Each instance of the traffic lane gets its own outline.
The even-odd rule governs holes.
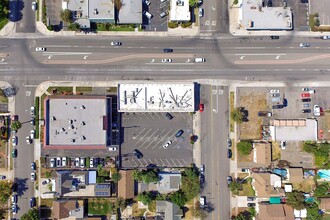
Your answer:
[[[32,1],[18,1],[19,7],[20,11],[21,9],[22,16],[21,18],[16,25],[16,32],[27,33],[34,33],[35,31],[35,13],[37,13],[32,10]]]

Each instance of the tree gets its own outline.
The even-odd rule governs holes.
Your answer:
[[[142,181],[145,183],[158,182],[158,173],[157,175],[156,171],[152,170],[147,170],[149,171],[145,171],[141,172],[143,173],[142,177]]]
[[[187,201],[189,201],[198,195],[200,191],[200,187],[199,176],[198,172],[196,171],[194,167],[189,167],[191,168],[186,168],[184,172],[182,174],[182,180],[181,178],[182,184],[182,188],[181,188],[187,199]]]
[[[138,170],[133,170],[132,175],[132,176],[134,179],[135,180],[141,182],[142,180],[142,172],[141,172]]]
[[[111,178],[115,183],[119,182],[119,181],[121,178],[122,177],[120,173],[118,172],[112,174]]]
[[[60,13],[60,18],[65,22],[71,23],[72,21],[72,12],[68,9],[64,9],[66,10],[62,10]]]
[[[237,145],[237,149],[240,154],[244,155],[248,155],[250,154],[252,149],[253,149],[252,142],[250,141],[242,140],[244,141],[240,141]]]
[[[171,201],[180,207],[183,207],[187,201],[187,199],[184,194],[180,189],[179,191],[177,191],[171,194],[170,197]]]
[[[74,22],[75,23],[71,23],[68,27],[69,30],[72,31],[76,31],[80,30],[80,25],[78,23]]]
[[[237,108],[235,108],[231,113],[231,119],[236,122],[240,124],[241,123],[243,122],[244,114],[241,110],[241,108],[239,107]]]
[[[39,214],[37,209],[33,208],[34,209],[31,209],[20,218],[22,220],[39,220],[40,218],[39,219]]]
[[[229,187],[231,191],[234,195],[238,195],[240,190],[242,190],[242,184],[241,182],[237,182],[235,179],[234,181],[230,183]]]
[[[21,129],[21,123],[18,121],[13,121],[11,124],[11,126],[12,130],[17,131],[20,127]]]
[[[189,6],[193,8],[197,7],[198,5],[198,0],[189,0]]]
[[[122,197],[118,197],[120,198],[117,198],[115,205],[116,208],[121,208],[119,209],[124,210],[126,206],[126,199],[125,201]]]
[[[310,220],[321,220],[323,219],[319,212],[319,208],[317,204],[315,203],[314,202],[311,206],[307,207],[307,219]]]
[[[152,202],[153,198],[152,194],[149,192],[145,192],[144,190],[144,192],[140,194],[136,197],[138,201],[142,202],[144,205],[148,205]]]
[[[47,171],[44,173],[46,178],[50,178],[51,176],[51,172]]]
[[[305,200],[303,192],[298,191],[294,191],[290,193],[287,193],[287,204],[291,206],[293,208],[299,210],[301,210],[305,208]]]
[[[207,214],[205,210],[200,207],[200,203],[198,202],[197,201],[195,205],[192,209],[192,215],[195,217],[200,217],[198,218],[202,219],[206,218]]]
[[[328,194],[329,186],[329,184],[328,183],[324,183],[319,185],[318,185],[315,190],[314,193],[315,196],[318,197],[324,196]]]
[[[0,184],[0,202],[2,203],[6,203],[8,200],[12,192],[11,187],[12,189],[12,184],[11,182],[1,181]]]

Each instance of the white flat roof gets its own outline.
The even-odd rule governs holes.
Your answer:
[[[191,14],[189,10],[189,0],[171,0],[170,9],[170,20],[173,21],[190,21],[191,17]]]
[[[161,83],[157,84],[118,84],[118,112],[166,112],[170,111],[175,112],[194,112],[195,108],[194,99],[194,92],[195,84],[163,84]]]
[[[262,0],[245,0],[247,1],[240,0],[240,14],[239,16],[240,20],[240,24],[246,28],[244,29],[251,30],[292,30],[292,14],[290,6],[285,8],[283,7],[262,7]],[[267,1],[266,4],[267,6]]]
[[[316,141],[318,136],[317,120],[315,119],[299,119],[299,121],[305,120],[304,126],[299,126],[299,124],[291,123],[290,122],[290,126],[287,126],[287,122],[286,125],[280,126],[274,126],[273,125],[274,129],[270,129],[272,133],[271,136],[277,141]],[[294,121],[296,120],[292,120],[288,119],[287,121]]]

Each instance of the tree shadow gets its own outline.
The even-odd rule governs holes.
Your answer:
[[[17,1],[9,1],[9,20],[13,22],[16,22],[22,19],[23,16],[22,11],[25,6],[23,1],[21,1],[15,0]]]
[[[16,192],[19,197],[23,195],[28,189],[27,183],[28,179],[27,178],[21,179],[23,178],[15,178],[14,181],[13,188],[13,192]]]

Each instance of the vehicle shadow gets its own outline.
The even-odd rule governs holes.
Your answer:
[[[17,1],[9,1],[9,20],[13,22],[16,22],[21,20],[23,16],[22,11],[25,6],[23,1],[15,0]]]

